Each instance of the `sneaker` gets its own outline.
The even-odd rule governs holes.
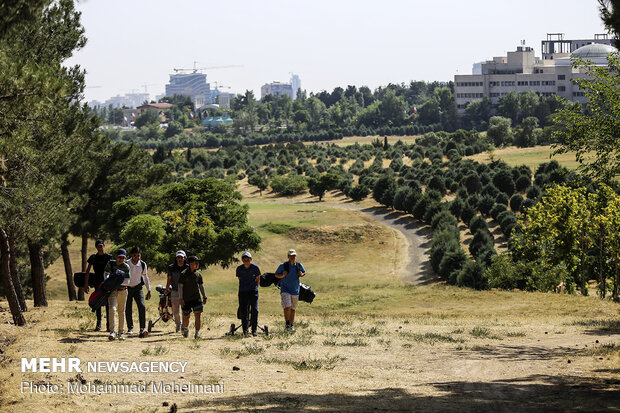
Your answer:
[[[289,327],[289,331],[294,332],[296,331],[293,325],[290,325]]]
[[[133,332],[133,329],[131,328],[127,331],[127,335],[131,336],[131,335],[135,334]]]
[[[252,336],[257,337],[257,331],[253,330],[255,331],[252,331]]]
[[[243,336],[246,337],[250,336],[249,335],[247,330],[244,330],[243,332]]]
[[[286,325],[285,330],[286,331],[291,331],[291,327],[290,325]]]
[[[139,338],[143,338],[148,336],[148,331],[144,329],[142,329],[139,334]]]
[[[121,333],[118,335],[118,339],[121,340],[125,340],[126,336],[125,338],[125,334]]]
[[[194,339],[200,339],[201,337],[200,331],[196,331],[195,334]]]
[[[181,327],[177,326],[176,329],[176,333],[180,333],[181,331]]]
[[[101,331],[101,324],[97,324],[94,330],[94,331],[99,332],[97,331]]]
[[[111,332],[108,338],[110,341],[114,341],[116,338],[116,334],[115,332]]]
[[[188,328],[184,328],[183,327],[182,332],[183,337],[187,338],[189,333],[189,329]]]

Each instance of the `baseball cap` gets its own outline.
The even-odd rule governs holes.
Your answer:
[[[288,252],[289,257],[290,256],[294,256],[292,255],[296,256],[297,254],[295,250],[294,249],[290,249]]]
[[[104,245],[104,241],[100,239],[97,239],[95,242],[95,247],[99,246],[103,246]]]
[[[199,262],[200,261],[198,257],[196,256],[191,256],[187,259],[188,263],[196,262]]]
[[[118,257],[122,257],[126,258],[127,253],[125,249],[121,248],[119,249],[118,249],[116,254]]]
[[[245,257],[252,258],[252,256],[250,252],[246,251],[244,252],[243,252],[241,256],[243,257],[241,258]]]
[[[176,256],[179,257],[177,256],[181,256],[185,258],[186,257],[186,253],[182,250],[180,250],[176,252]]]

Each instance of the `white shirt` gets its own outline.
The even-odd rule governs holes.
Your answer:
[[[131,287],[134,287],[140,284],[143,278],[146,286],[147,291],[150,291],[150,280],[148,276],[148,271],[146,263],[144,263],[144,270],[143,270],[141,262],[143,260],[139,260],[137,264],[134,264],[130,258],[127,262],[130,268],[130,277],[129,282],[127,285]]]

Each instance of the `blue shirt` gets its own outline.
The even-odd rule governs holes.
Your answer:
[[[246,269],[243,264],[238,266],[236,269],[236,275],[239,279],[239,292],[258,291],[258,286],[256,282],[256,277],[261,275],[260,271],[258,266],[252,263],[248,266],[250,267]]]
[[[280,291],[293,295],[299,295],[299,291],[300,283],[299,277],[296,265],[289,265],[288,273],[280,282]],[[284,263],[281,263],[275,273],[278,274],[282,274],[284,271]],[[298,262],[295,263],[299,265],[301,270],[304,274],[306,271],[302,264]]]

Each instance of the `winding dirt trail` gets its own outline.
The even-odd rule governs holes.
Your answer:
[[[433,273],[430,264],[430,230],[426,227],[417,222],[409,215],[382,207],[363,207],[349,204],[327,203],[321,203],[321,206],[351,209],[358,211],[368,216],[382,224],[395,230],[403,234],[408,244],[408,261],[403,267],[403,272],[400,276],[405,281],[417,285],[424,285],[438,282],[439,278]],[[302,203],[305,205],[317,205],[317,203]]]

